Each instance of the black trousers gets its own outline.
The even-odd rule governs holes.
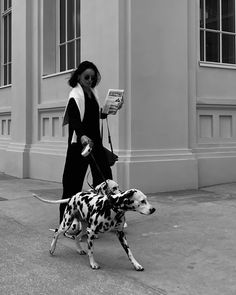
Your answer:
[[[112,179],[112,172],[110,167],[107,161],[102,144],[94,144],[92,154],[97,164],[97,166],[94,161],[90,155],[86,157],[81,156],[82,148],[80,144],[75,143],[68,146],[65,164],[62,181],[63,187],[63,192],[62,199],[69,198],[81,191],[88,166],[90,166],[91,171],[93,180],[93,187],[94,187],[101,183],[106,179]],[[65,208],[67,204],[60,204],[60,222],[62,221]],[[99,170],[97,167],[98,164]]]

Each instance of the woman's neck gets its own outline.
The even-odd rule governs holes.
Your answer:
[[[84,88],[83,87],[84,93],[85,91],[89,98],[93,97],[92,96],[92,89],[90,88]]]

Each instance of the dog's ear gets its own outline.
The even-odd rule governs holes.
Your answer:
[[[105,190],[107,190],[108,186],[108,184],[109,183],[105,182],[103,188]]]
[[[134,193],[138,191],[134,189],[129,189],[131,190],[126,191],[123,196],[125,198],[131,198],[134,194]]]
[[[95,187],[96,192],[97,191],[101,191],[99,190],[103,189],[105,190],[107,187],[107,182],[103,182],[101,183]]]

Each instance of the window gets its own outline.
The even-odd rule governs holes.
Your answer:
[[[57,72],[61,72],[76,68],[80,61],[80,0],[44,0],[43,19],[44,27],[43,31],[44,35],[44,43],[43,47],[44,53],[44,62],[43,71],[44,75],[52,74]]]
[[[11,39],[12,29],[12,5],[11,0],[3,0],[5,1],[1,1],[1,17],[2,15],[1,24],[1,34],[2,38],[1,39],[1,69],[0,73],[1,79],[0,77],[1,86],[11,84],[11,80],[12,58],[12,43]]]
[[[236,64],[236,48],[235,44],[236,40],[235,38],[236,34],[235,25],[235,0],[200,0],[200,60],[207,62],[230,64]]]
[[[80,1],[78,0],[70,1],[72,0],[60,0],[60,40],[59,44],[60,52],[60,71],[62,71],[75,68],[79,64],[80,58]]]

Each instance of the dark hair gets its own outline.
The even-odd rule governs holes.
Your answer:
[[[87,61],[82,61],[77,68],[72,74],[68,82],[68,84],[72,87],[76,87],[76,86],[78,83],[78,78],[85,70],[90,69],[94,70],[95,74],[95,78],[92,84],[92,88],[93,88],[97,85],[98,85],[101,79],[101,76],[96,66],[96,65],[91,62]]]

